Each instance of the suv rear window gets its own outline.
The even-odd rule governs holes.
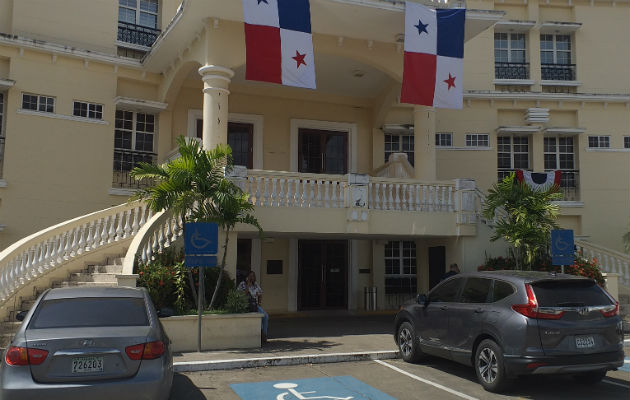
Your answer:
[[[534,282],[532,284],[539,306],[544,307],[564,307],[587,306],[599,306],[612,304],[611,300],[599,286],[595,282],[588,280],[579,280],[575,280]]]
[[[145,303],[143,298],[132,298],[128,297],[118,298],[106,298],[80,298],[45,300],[39,305],[29,325],[29,329],[63,328],[70,327],[95,327],[130,326],[149,326]]]

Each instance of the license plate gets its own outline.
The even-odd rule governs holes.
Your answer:
[[[81,357],[77,358],[73,358],[72,363],[72,373],[82,373],[99,372],[103,372],[103,357]]]
[[[576,342],[576,347],[579,348],[590,348],[594,347],[595,343],[593,336],[576,336],[575,340]]]

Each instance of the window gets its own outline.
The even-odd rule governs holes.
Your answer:
[[[390,155],[393,153],[403,153],[407,154],[407,158],[410,164],[414,165],[414,135],[392,134],[385,134],[385,163],[389,160]]]
[[[526,62],[526,35],[522,33],[495,33],[494,37],[495,73],[495,78],[500,79],[528,79],[529,75],[528,66]]]
[[[498,178],[500,182],[513,171],[516,169],[529,169],[529,141],[528,137],[519,137],[501,136],[497,138],[497,152],[498,158],[497,162],[498,168]]]
[[[253,124],[247,123],[242,123],[228,122],[228,144],[232,150],[233,164],[239,166],[244,166],[249,169],[253,168],[253,131],[254,127]]]
[[[128,172],[140,162],[154,163],[156,159],[156,155],[154,152],[155,130],[155,116],[152,114],[121,110],[117,110],[115,122],[114,165],[114,187],[135,187],[142,186],[142,183],[136,181],[130,178]]]
[[[468,278],[463,290],[460,302],[465,303],[487,303],[490,292],[491,285],[492,281],[489,279],[483,278]]]
[[[22,109],[29,110],[37,111],[54,113],[55,98],[46,96],[40,95],[29,94],[23,93],[22,105]]]
[[[623,141],[625,150],[626,149],[630,149],[630,136],[624,136]],[[0,123],[1,121],[1,114],[0,116]],[[1,105],[0,108],[1,110]]]
[[[90,103],[78,101],[74,101],[73,115],[76,116],[88,118],[93,119],[97,119],[101,120],[103,112],[103,106],[100,104]]]
[[[493,289],[492,302],[496,302],[501,300],[513,294],[515,290],[509,283],[501,281],[495,280],[494,283]]]
[[[575,80],[575,71],[572,62],[572,47],[570,35],[564,35],[542,34],[540,37],[541,61],[541,71],[543,80]]]
[[[435,138],[436,140],[435,145],[441,147],[452,147],[452,133],[436,133]]]
[[[610,148],[610,136],[588,136],[588,147],[591,148]]]
[[[119,0],[119,22],[123,22],[156,29],[157,28],[158,14],[158,0]]]
[[[455,278],[447,281],[440,285],[434,290],[429,294],[429,302],[455,302],[461,286],[464,279],[462,278]]]
[[[385,290],[386,294],[410,293],[416,293],[417,280],[416,275],[416,246],[414,241],[389,241],[385,247]]]
[[[579,172],[576,167],[576,162],[573,137],[565,137],[561,136],[557,137],[544,137],[544,163],[545,171],[562,170],[561,187],[564,197],[563,199],[569,201],[578,200],[578,184]]]
[[[466,146],[469,147],[488,147],[489,145],[489,135],[487,134],[466,134]]]

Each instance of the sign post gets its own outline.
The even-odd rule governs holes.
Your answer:
[[[575,254],[574,247],[574,234],[573,230],[552,230],[551,235],[552,265],[561,265],[561,272],[564,273],[564,266],[569,265],[573,263]]]
[[[205,288],[204,267],[217,267],[218,237],[218,225],[215,223],[186,223],[184,228],[185,244],[185,266],[189,268],[195,267],[199,267],[198,317],[198,333],[197,344],[198,352],[201,352],[201,326],[205,295]]]

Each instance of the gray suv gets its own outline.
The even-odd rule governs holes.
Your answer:
[[[417,301],[402,308],[395,318],[395,340],[405,361],[418,362],[428,355],[443,357],[474,367],[480,384],[488,391],[497,392],[505,389],[511,378],[521,375],[536,374],[571,374],[584,383],[598,383],[608,372],[624,365],[623,332],[618,303],[591,279],[569,275],[540,272],[495,271],[458,274],[440,283],[427,296],[419,295]]]

